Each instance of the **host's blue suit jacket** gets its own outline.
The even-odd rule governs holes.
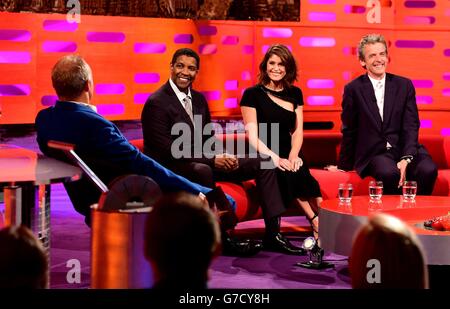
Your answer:
[[[68,161],[60,152],[51,149],[47,146],[48,140],[54,140],[74,144],[76,152],[99,177],[104,182],[108,184],[116,177],[128,174],[136,174],[148,176],[158,183],[163,191],[178,191],[183,190],[196,195],[200,192],[207,193],[210,189],[191,182],[167,169],[151,158],[140,152],[137,148],[130,144],[115,125],[101,116],[88,106],[72,102],[57,101],[56,105],[39,112],[35,122],[39,147],[45,155]],[[88,180],[65,183],[66,189],[77,211],[88,217],[90,213],[89,206],[98,202],[101,192]]]

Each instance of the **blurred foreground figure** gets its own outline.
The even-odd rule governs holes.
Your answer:
[[[353,244],[349,265],[352,283],[352,288],[375,289],[391,289],[395,288],[400,289],[408,288],[413,289],[421,289],[428,288],[428,273],[423,251],[420,242],[412,229],[399,219],[390,215],[380,213],[373,216],[369,220],[358,232]]]

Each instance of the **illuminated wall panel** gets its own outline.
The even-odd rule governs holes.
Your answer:
[[[303,0],[300,22],[201,21],[81,15],[81,24],[71,24],[65,21],[65,15],[25,14],[0,13],[0,92],[1,124],[32,123],[38,111],[54,104],[56,98],[50,82],[51,67],[62,55],[75,52],[86,58],[93,68],[96,94],[94,100],[99,112],[111,120],[138,119],[147,97],[169,79],[169,65],[172,53],[179,47],[190,47],[201,54],[200,72],[195,82],[195,88],[205,94],[208,99],[213,117],[240,117],[239,102],[244,89],[256,83],[259,63],[265,51],[274,43],[286,44],[296,57],[299,67],[299,79],[297,83],[303,90],[305,102],[305,122],[331,122],[333,131],[339,130],[342,92],[345,84],[364,72],[357,60],[356,46],[362,35],[375,32],[384,34],[388,41],[390,62],[388,71],[409,77],[415,85],[422,130],[429,133],[450,134],[448,122],[450,104],[450,0],[401,1],[377,0]]]

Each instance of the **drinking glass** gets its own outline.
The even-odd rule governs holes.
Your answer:
[[[416,196],[417,190],[417,182],[415,181],[404,181],[402,189],[403,199],[408,200],[414,200]]]
[[[351,202],[353,191],[353,187],[351,183],[340,183],[338,189],[338,195],[340,202],[347,203]]]
[[[382,196],[383,192],[383,182],[381,181],[370,181],[369,184],[369,195],[371,200],[380,200]]]

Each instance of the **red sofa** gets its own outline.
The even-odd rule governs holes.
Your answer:
[[[354,188],[354,195],[364,195],[368,194],[368,182],[372,179],[369,177],[362,179],[354,171],[348,172],[330,172],[323,169],[326,165],[332,164],[336,164],[338,158],[341,135],[340,133],[320,132],[305,132],[302,150],[305,160],[309,164],[312,174],[318,181],[321,187],[322,195],[324,199],[328,199],[337,197],[338,183],[348,182],[352,183]],[[419,142],[425,145],[439,169],[438,176],[434,189],[433,195],[444,196],[450,196],[450,137],[446,137],[438,135],[423,135],[419,137]],[[237,206],[237,215],[240,221],[261,218],[261,211],[258,205],[255,184],[253,180],[237,183],[223,182],[217,183],[236,200]],[[226,134],[217,136],[224,141],[224,148],[229,150],[233,146],[240,153],[244,151],[248,153],[249,147],[244,134]],[[142,151],[143,148],[143,140],[131,140],[130,142]],[[245,149],[240,149],[237,144],[245,145]]]

